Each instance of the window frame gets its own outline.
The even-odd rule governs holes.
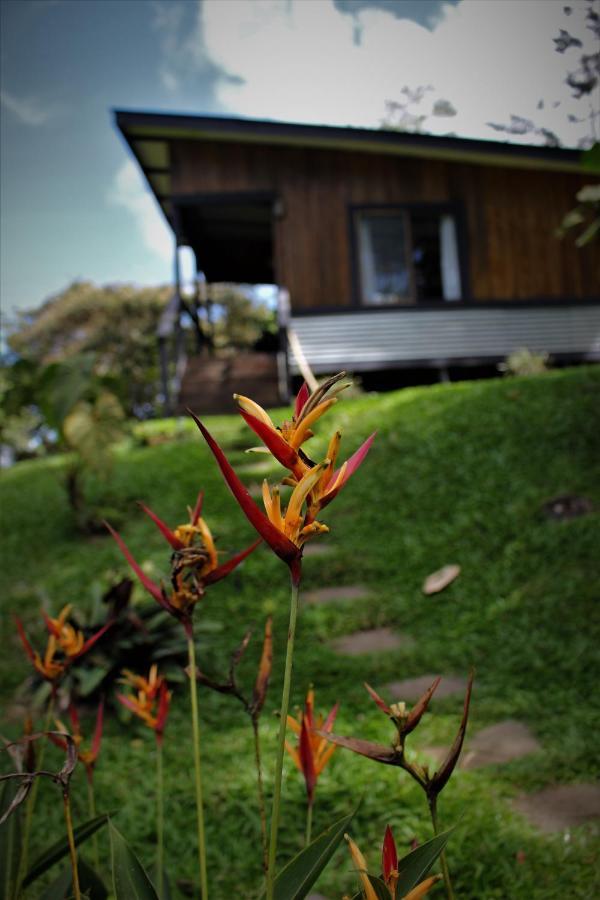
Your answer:
[[[427,308],[436,309],[445,308],[449,305],[456,306],[470,301],[470,290],[467,277],[464,209],[460,203],[452,202],[436,203],[372,203],[350,204],[348,208],[348,223],[351,253],[351,269],[352,305],[362,310],[389,310],[402,309],[406,310]],[[409,268],[409,281],[412,297],[402,302],[375,304],[365,302],[363,295],[360,256],[360,220],[363,215],[401,216],[404,220],[406,236],[406,252]],[[451,215],[455,224],[461,292],[460,299],[449,301],[441,297],[435,300],[418,300],[416,293],[415,269],[412,260],[412,228],[410,224],[410,212],[431,212],[438,216]]]

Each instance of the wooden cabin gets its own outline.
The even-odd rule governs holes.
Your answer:
[[[316,374],[345,370],[360,372],[426,367],[440,369],[497,363],[518,348],[547,352],[557,361],[600,360],[600,255],[593,244],[578,250],[572,240],[555,237],[564,214],[575,205],[575,192],[592,177],[583,171],[580,151],[389,131],[302,125],[255,120],[117,111],[116,121],[174,232],[174,245],[191,247],[206,282],[270,283],[280,287],[281,346],[279,371],[271,379],[282,399],[290,379],[307,365]],[[177,283],[174,300],[163,327],[162,344],[181,317],[182,303]],[[213,359],[211,377],[208,357],[197,368],[197,383],[224,376]],[[238,377],[253,378],[238,358]],[[265,368],[257,381],[268,381]]]

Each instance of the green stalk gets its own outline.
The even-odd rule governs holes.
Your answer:
[[[310,843],[311,839],[312,827],[312,819],[313,807],[312,802],[309,802],[307,809],[306,831],[306,835],[305,842],[307,847]]]
[[[252,722],[254,737],[255,759],[257,774],[257,780],[258,802],[261,826],[261,837],[263,852],[263,869],[266,874],[268,866],[267,824],[263,780],[262,773],[258,717],[252,716]]]
[[[208,900],[208,890],[205,835],[201,775],[200,742],[196,674],[196,665],[194,639],[192,635],[188,635],[188,651],[192,720],[195,778],[196,809],[197,815],[198,845],[201,894],[203,900]]]
[[[293,655],[299,595],[299,580],[292,577],[290,617],[289,624],[283,688],[281,705],[273,800],[271,821],[269,855],[267,877],[267,900],[273,900],[278,828],[279,824],[282,776],[286,729],[289,704]]]
[[[156,858],[157,882],[159,897],[163,898],[164,890],[163,880],[164,858],[164,818],[163,814],[164,804],[162,744],[161,738],[157,734],[156,747],[156,761],[157,765],[156,780],[157,812],[157,856]]]
[[[455,900],[455,896],[453,890],[445,850],[445,849],[440,852],[440,862],[448,900]],[[433,826],[434,836],[437,836],[439,832],[439,827],[437,813],[437,797],[433,796],[428,798],[429,807]]]
[[[72,875],[72,883],[74,900],[81,900],[81,896],[78,873],[76,849],[75,845],[72,822],[68,787],[63,793],[64,810],[67,832]]]
[[[93,781],[93,770],[90,769],[86,771],[87,781],[88,809],[90,819],[96,818],[96,811],[94,790]],[[92,834],[92,846],[95,870],[99,873],[100,867],[97,833]]]
[[[36,778],[33,785],[26,803],[26,807],[22,846],[17,879],[16,883],[18,886],[17,894],[21,894],[21,885],[27,871],[30,833],[33,815],[39,787],[39,778]],[[48,732],[54,709],[54,691],[52,691],[49,697],[42,732]],[[42,740],[36,764],[38,770],[43,768],[43,762],[46,745],[46,741]]]

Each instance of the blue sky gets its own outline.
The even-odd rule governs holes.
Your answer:
[[[556,54],[551,40],[563,26],[589,41],[582,20],[588,2],[570,2],[573,12],[566,20],[560,0],[263,0],[0,0],[2,63],[0,85],[1,116],[0,155],[1,300],[4,312],[34,306],[78,277],[103,282],[162,283],[171,279],[172,238],[112,123],[111,108],[126,108],[243,116],[377,128],[386,114],[386,100],[400,101],[403,87],[427,87],[420,102],[407,109],[407,115],[425,115],[425,131],[498,139],[487,121],[508,122],[511,112],[557,131],[565,144],[574,146],[587,131],[584,124],[567,121],[569,114],[580,118],[586,110],[585,101],[573,101],[563,83],[566,67],[573,67],[578,51]]]

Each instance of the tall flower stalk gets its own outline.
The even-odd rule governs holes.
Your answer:
[[[202,423],[194,416],[195,421],[215,458],[230,489],[245,515],[274,553],[288,565],[291,579],[291,598],[278,738],[271,821],[266,895],[268,900],[273,898],[281,801],[281,788],[287,719],[289,708],[303,547],[307,540],[328,532],[328,527],[316,519],[320,511],[330,503],[363,461],[374,438],[374,433],[351,458],[335,469],[341,438],[339,430],[329,441],[327,456],[321,463],[312,462],[301,446],[313,436],[312,425],[337,402],[337,395],[349,384],[342,381],[346,373],[340,373],[326,381],[311,394],[305,384],[297,395],[293,417],[278,429],[268,415],[258,404],[246,397],[235,395],[241,415],[275,458],[290,474],[282,481],[293,488],[287,508],[283,511],[278,487],[270,488],[265,480],[263,487],[264,513],[254,502],[217,443]]]
[[[207,587],[224,578],[258,546],[260,539],[224,563],[218,564],[217,552],[210,529],[202,517],[203,493],[200,491],[194,509],[189,508],[189,521],[172,529],[147,507],[140,503],[144,512],[150,517],[172,549],[171,561],[170,588],[168,592],[162,583],[158,585],[148,578],[134,558],[118,533],[105,523],[133,570],[144,587],[165,610],[183,624],[187,640],[192,729],[192,745],[194,762],[200,884],[203,900],[208,899],[208,886],[200,742],[200,731],[196,677],[196,657],[193,630],[193,613],[196,605],[202,598]]]

